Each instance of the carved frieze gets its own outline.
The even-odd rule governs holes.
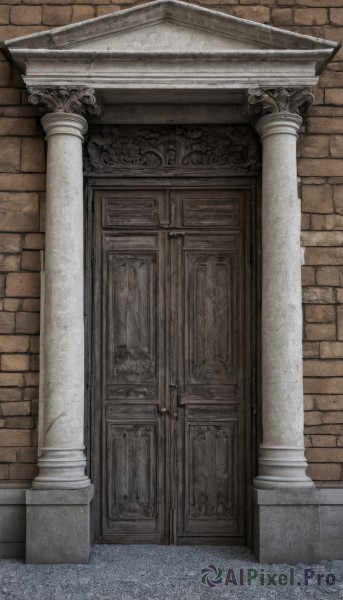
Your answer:
[[[227,174],[248,174],[256,171],[258,160],[258,144],[250,126],[121,126],[92,126],[89,139],[85,146],[85,173],[94,175],[130,173],[149,173],[170,174],[174,172],[191,173],[222,171]]]
[[[61,112],[65,113],[84,114],[88,113],[96,116],[100,111],[96,101],[94,89],[83,86],[73,87],[66,87],[62,86],[56,87],[29,86],[28,88],[29,94],[29,100],[33,105],[38,107],[43,113],[56,113]]]
[[[249,89],[247,92],[249,113],[261,116],[267,114],[286,112],[301,115],[305,112],[314,99],[314,87],[303,87],[301,88],[283,88],[269,89],[265,88]]]

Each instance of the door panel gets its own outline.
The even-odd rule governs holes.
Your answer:
[[[157,190],[140,190],[136,191],[132,190],[124,190],[118,191],[114,190],[102,197],[103,208],[102,213],[102,225],[104,228],[123,227],[153,227],[158,225],[163,214],[165,199],[165,194]]]
[[[176,225],[181,227],[194,228],[213,228],[224,227],[236,228],[240,226],[241,217],[241,213],[244,208],[242,205],[242,194],[241,190],[201,189],[194,190],[190,189],[179,190],[171,193],[172,203],[177,209],[177,216]]]
[[[153,189],[120,189],[95,192],[95,238],[98,249],[93,272],[100,301],[94,307],[95,322],[103,325],[95,331],[93,349],[102,348],[101,373],[96,380],[101,391],[95,413],[98,417],[101,474],[99,489],[100,524],[97,541],[116,543],[244,543],[244,482],[245,440],[244,419],[244,247],[245,191],[238,189],[191,189],[165,190]]]
[[[107,425],[107,486],[108,518],[115,527],[116,522],[120,520],[120,526],[125,530],[132,527],[136,530],[137,520],[144,522],[144,527],[154,530],[156,526],[156,507],[157,501],[156,494],[157,448],[158,433],[156,424],[151,423],[121,424],[109,421]]]
[[[157,376],[156,351],[158,316],[156,312],[157,300],[156,286],[157,280],[157,253],[147,253],[139,250],[129,254],[117,252],[109,255],[109,274],[108,289],[109,293],[108,336],[108,379],[127,383],[147,381],[151,383],[156,381]]]
[[[187,485],[185,492],[185,533],[203,535],[208,533],[221,535],[231,533],[237,533],[237,468],[237,421],[226,421],[216,422],[208,414],[205,422],[201,422],[202,415],[196,410],[192,416],[191,411],[187,410],[185,429],[185,478]]]
[[[239,543],[243,535],[243,520],[244,510],[242,488],[242,478],[239,473],[242,449],[241,380],[241,318],[238,309],[241,303],[241,265],[242,259],[241,236],[237,233],[228,234],[218,230],[215,235],[202,232],[171,237],[172,262],[178,283],[172,304],[177,315],[178,331],[174,333],[175,341],[175,379],[178,384],[178,431],[177,435],[178,495],[178,516],[177,535],[178,543],[222,543],[234,537]]]
[[[102,534],[106,540],[121,541],[124,535],[126,541],[140,541],[142,536],[147,536],[148,541],[166,542],[164,511],[165,485],[165,420],[158,410],[159,402],[164,393],[165,381],[165,304],[162,266],[164,262],[164,240],[159,232],[145,234],[106,232],[103,236],[103,296],[104,300],[103,337],[103,361],[104,369],[102,437],[103,441]]]
[[[187,361],[187,371],[186,378],[187,384],[197,384],[235,382],[235,339],[234,335],[235,323],[235,285],[236,265],[235,256],[229,254],[210,252],[204,253],[200,250],[185,253],[185,279],[186,321],[185,325]]]

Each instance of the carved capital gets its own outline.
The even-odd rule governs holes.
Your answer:
[[[94,89],[83,86],[75,87],[68,87],[62,86],[49,88],[37,86],[28,86],[29,96],[29,100],[33,105],[38,107],[43,113],[72,113],[82,115],[88,113],[94,115],[99,114],[100,110],[96,101]]]
[[[300,115],[304,114],[308,107],[314,100],[314,87],[303,87],[301,88],[282,88],[264,89],[260,88],[247,90],[248,105],[249,113],[261,116],[268,114],[273,114],[285,112]]]

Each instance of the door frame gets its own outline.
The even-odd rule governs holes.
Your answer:
[[[96,542],[101,529],[101,504],[100,500],[102,471],[101,454],[101,441],[93,442],[100,436],[93,436],[94,432],[101,430],[101,403],[98,396],[102,389],[101,378],[101,353],[96,354],[92,341],[95,327],[99,326],[94,309],[98,299],[94,297],[94,284],[93,271],[97,260],[96,249],[101,247],[95,243],[95,228],[94,191],[104,189],[142,189],[147,188],[164,189],[168,188],[172,190],[183,187],[200,188],[238,188],[245,191],[245,225],[243,233],[244,253],[244,287],[248,292],[245,305],[244,337],[245,357],[245,370],[250,386],[245,388],[244,422],[244,450],[246,461],[244,482],[246,513],[245,518],[246,545],[252,549],[254,538],[254,517],[252,491],[253,478],[257,475],[257,451],[260,441],[260,423],[261,419],[260,400],[260,323],[261,288],[260,208],[261,186],[259,177],[246,175],[243,177],[217,176],[159,177],[161,176],[117,177],[112,176],[96,176],[85,178],[85,346],[85,388],[86,392],[85,411],[85,436],[87,459],[87,473],[95,486],[93,506],[94,522],[93,541]]]

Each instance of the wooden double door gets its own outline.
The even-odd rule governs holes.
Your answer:
[[[249,354],[249,257],[248,220],[250,193],[245,188],[207,186],[199,181],[197,185],[166,188],[161,185],[148,187],[114,187],[95,189],[92,197],[94,205],[93,304],[93,327],[90,341],[93,359],[93,394],[91,422],[92,448],[92,478],[97,488],[97,542],[115,543],[240,544],[245,542],[248,427],[246,417],[250,405]]]

